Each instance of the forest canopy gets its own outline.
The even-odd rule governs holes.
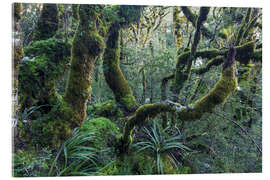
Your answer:
[[[62,4],[43,4],[13,3],[13,95],[13,176],[19,177],[36,176],[70,176],[115,175],[167,174],[220,173],[262,172],[262,9],[258,8],[161,6]]]

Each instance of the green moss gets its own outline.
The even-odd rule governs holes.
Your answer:
[[[19,103],[22,110],[29,107],[37,105],[48,104],[56,104],[55,100],[52,98],[56,98],[57,95],[55,85],[56,80],[60,78],[67,69],[67,65],[69,61],[70,50],[70,45],[61,40],[53,38],[50,39],[38,41],[32,43],[24,49],[24,55],[30,59],[21,63],[20,68],[18,79],[19,83],[18,85],[19,97]]]
[[[227,28],[224,28],[219,31],[218,36],[223,39],[227,40],[230,36],[232,33],[232,26],[228,26]]]
[[[43,8],[40,16],[38,20],[36,29],[34,32],[34,41],[39,40],[44,40],[52,37],[55,35],[58,28],[58,12],[57,5],[55,4],[43,4]]]
[[[252,64],[249,64],[245,65],[241,65],[238,69],[238,77],[239,83],[243,83],[242,82],[246,83],[248,79],[249,80],[250,80],[251,72],[251,71],[254,67],[256,65]]]
[[[115,142],[116,140],[116,136],[120,134],[118,126],[108,119],[104,117],[98,117],[100,118],[89,119],[83,122],[82,126],[80,127],[80,131],[85,132],[94,132],[95,136],[95,139],[93,143],[93,146],[98,148],[102,147],[106,147],[108,145],[112,145],[114,140]]]
[[[174,7],[173,10],[173,16],[174,30],[174,34],[175,38],[176,46],[177,49],[181,48],[181,47],[183,43],[183,39],[180,29],[181,29],[181,25],[185,19],[186,18],[179,18],[179,12],[180,14],[179,7]]]
[[[66,106],[63,101],[59,100],[58,104],[53,106],[47,106],[39,109],[39,112],[44,114],[35,119],[27,120],[26,122],[22,122],[19,133],[19,137],[28,145],[26,146],[33,147],[37,146],[42,147],[50,147],[54,149],[58,148],[61,144],[65,140],[72,134],[72,128],[75,125],[70,121],[66,121],[73,113],[71,108]],[[49,111],[48,113],[44,113],[44,110]]]
[[[222,54],[218,49],[207,49],[205,50],[200,50],[196,52],[195,57],[200,57],[204,58],[211,59],[219,55],[223,55]]]

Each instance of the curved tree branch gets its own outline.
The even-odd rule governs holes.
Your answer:
[[[144,125],[149,118],[153,118],[159,114],[165,112],[169,112],[177,114],[179,121],[190,121],[197,120],[201,118],[203,114],[213,112],[216,106],[224,103],[229,96],[235,89],[237,86],[236,68],[235,63],[235,49],[230,47],[227,57],[225,65],[223,67],[222,74],[219,81],[217,82],[215,86],[210,92],[200,99],[193,104],[186,106],[181,106],[180,104],[169,101],[163,101],[159,103],[151,104],[146,104],[139,107],[133,115],[129,117],[126,123],[124,130],[123,136],[120,140],[122,151],[127,151],[129,146],[132,141],[131,137],[132,131],[135,126],[139,126]]]

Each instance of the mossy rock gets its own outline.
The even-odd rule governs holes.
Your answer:
[[[89,119],[85,121],[84,121],[80,129],[81,132],[94,132],[95,136],[96,136],[94,141],[93,144],[94,147],[99,148],[109,146],[113,146],[113,143],[116,142],[116,136],[118,136],[120,134],[119,127],[114,123],[110,120],[104,117],[101,117],[97,118]]]

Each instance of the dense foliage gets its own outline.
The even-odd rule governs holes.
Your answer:
[[[20,41],[20,46],[15,46],[13,59],[19,65],[14,67],[16,72],[13,77],[19,81],[13,87],[17,94],[14,98],[14,122],[13,175],[17,177],[42,176],[67,176],[164,174],[211,173],[241,173],[262,172],[262,12],[260,8],[183,7],[104,5],[36,4],[16,3],[15,10],[14,43]]]

